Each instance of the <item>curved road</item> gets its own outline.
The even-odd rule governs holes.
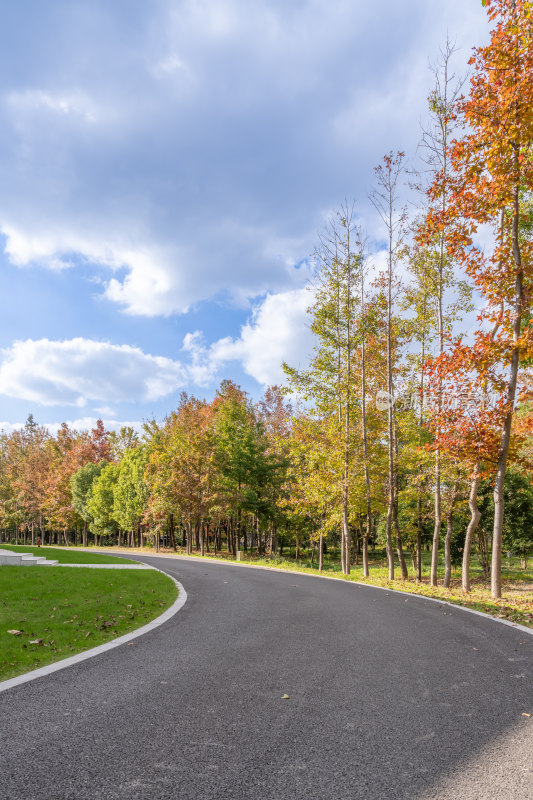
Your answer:
[[[518,800],[533,798],[533,636],[462,611],[422,599],[340,582],[192,560],[142,557],[183,582],[189,597],[183,609],[166,624],[126,645],[0,694],[0,799],[5,800],[159,800],[166,797],[178,800],[301,800],[406,800],[444,798]]]

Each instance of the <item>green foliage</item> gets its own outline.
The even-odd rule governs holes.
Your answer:
[[[83,466],[75,473],[70,477],[70,482],[72,497],[72,505],[77,514],[86,522],[92,522],[92,517],[88,504],[94,480],[100,475],[106,463],[102,461],[98,464],[89,462]]]
[[[113,490],[114,503],[113,510],[113,518],[122,530],[134,530],[141,522],[149,495],[149,489],[145,480],[145,471],[148,460],[148,450],[146,446],[139,446],[133,449],[126,450],[119,466],[118,477]],[[111,473],[108,480],[113,481]]]
[[[103,535],[116,532],[118,525],[114,515],[115,511],[115,499],[114,495],[118,480],[120,469],[118,465],[110,463],[104,465],[99,474],[94,479],[87,498],[87,510],[90,517],[90,530],[97,535]]]

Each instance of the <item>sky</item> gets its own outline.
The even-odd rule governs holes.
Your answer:
[[[83,430],[102,417],[109,428],[165,416],[175,407],[183,390],[210,399],[224,377],[235,381],[257,399],[267,385],[283,382],[282,361],[302,367],[313,348],[308,323],[310,257],[321,229],[347,197],[355,202],[359,223],[367,230],[371,247],[378,261],[383,231],[368,199],[374,168],[389,150],[403,150],[414,166],[432,80],[430,65],[449,36],[457,42],[456,69],[463,74],[473,46],[486,42],[489,28],[480,0],[373,0],[73,0],[19,0],[3,4],[0,44],[0,426],[9,431],[29,416],[52,428],[64,420]]]

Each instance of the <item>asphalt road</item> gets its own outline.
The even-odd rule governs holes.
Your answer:
[[[196,561],[144,557],[146,561],[174,575],[186,587],[188,602],[172,620],[136,640],[82,663],[0,694],[0,799],[5,800],[123,800],[221,800],[314,800],[406,800],[447,798],[517,800],[533,798],[533,637],[506,626],[423,599],[335,581]]]

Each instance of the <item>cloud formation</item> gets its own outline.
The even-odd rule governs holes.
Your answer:
[[[115,404],[150,402],[169,397],[180,389],[192,390],[216,384],[229,364],[236,363],[261,386],[283,382],[282,361],[298,366],[305,363],[312,347],[312,338],[308,326],[306,310],[310,302],[310,293],[304,289],[267,296],[254,310],[237,338],[225,337],[206,347],[201,331],[186,334],[183,345],[185,356],[182,361],[147,354],[137,347],[111,344],[78,337],[67,341],[34,340],[18,341],[4,351],[0,369],[0,394],[45,406],[75,406],[81,409],[90,403],[96,412],[112,417]]]
[[[312,295],[306,288],[267,296],[263,302],[255,308],[250,319],[242,328],[238,338],[225,337],[215,342],[209,347],[205,347],[200,333],[189,334],[185,339],[184,348],[192,357],[191,373],[196,383],[201,384],[209,381],[231,362],[238,362],[247,374],[254,378],[260,385],[264,386],[284,383],[283,361],[295,367],[305,366],[312,350],[313,342],[308,320],[307,309],[312,301]]]
[[[79,338],[67,341],[31,340],[15,342],[5,353],[0,368],[0,385],[2,394],[46,406],[58,405],[84,407],[88,402],[111,403],[151,401],[170,395],[185,384],[187,377],[186,372],[180,363],[164,357],[148,355],[138,348],[127,345],[116,345]]]

